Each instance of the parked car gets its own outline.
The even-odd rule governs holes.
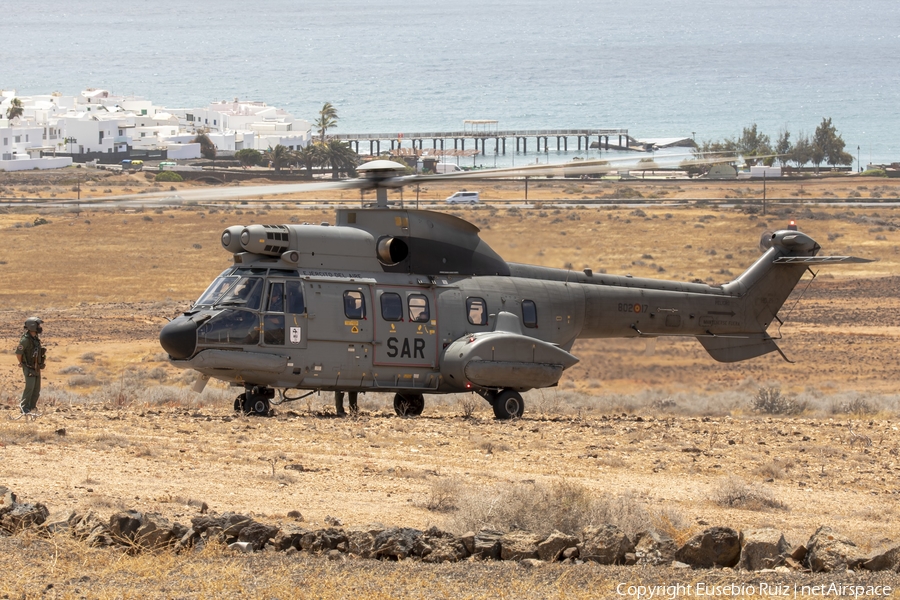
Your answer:
[[[479,203],[480,199],[480,192],[459,191],[447,198],[446,197],[446,202],[450,204],[469,204],[473,205]]]
[[[464,171],[461,167],[453,163],[439,162],[434,165],[434,172],[438,174],[451,173]]]

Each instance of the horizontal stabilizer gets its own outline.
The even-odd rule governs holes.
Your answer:
[[[859,257],[847,256],[785,256],[777,258],[772,262],[775,264],[821,264],[844,263],[864,263],[875,262],[872,260]]]
[[[726,363],[735,362],[757,357],[772,352],[781,352],[773,339],[767,335],[758,335],[741,338],[731,337],[697,337],[706,350],[715,360]]]

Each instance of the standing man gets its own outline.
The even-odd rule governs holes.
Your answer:
[[[24,415],[31,413],[36,416],[35,410],[37,401],[40,395],[41,385],[41,371],[45,366],[45,350],[42,346],[38,336],[42,331],[42,320],[38,317],[29,317],[24,324],[25,329],[16,351],[17,359],[22,367],[25,380],[25,386],[20,403],[20,407]]]

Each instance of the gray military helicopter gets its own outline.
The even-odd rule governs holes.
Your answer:
[[[523,391],[556,386],[565,370],[579,361],[570,351],[577,338],[688,336],[697,338],[713,359],[723,362],[743,361],[780,350],[768,330],[791,291],[811,265],[869,261],[849,256],[818,256],[820,244],[794,227],[762,235],[760,257],[732,282],[716,285],[619,276],[514,263],[504,260],[479,237],[479,228],[461,218],[440,212],[389,206],[386,190],[424,181],[485,177],[482,172],[430,176],[404,175],[405,165],[380,159],[360,166],[361,178],[326,186],[376,190],[375,207],[338,209],[335,224],[230,226],[221,234],[222,247],[233,255],[233,264],[220,274],[191,307],[160,330],[160,342],[173,365],[202,373],[198,392],[210,377],[245,388],[235,401],[235,410],[258,415],[269,414],[271,405],[331,390],[341,412],[345,392],[354,411],[358,392],[394,392],[394,408],[398,415],[415,416],[422,414],[426,395],[472,391],[484,397],[499,420],[523,416]],[[574,175],[610,168],[605,163],[495,170],[491,176],[533,176],[548,173]],[[322,188],[318,184],[265,186],[265,194]],[[258,189],[240,188],[214,191],[216,197],[254,194]],[[305,390],[304,396],[289,396],[290,390]]]

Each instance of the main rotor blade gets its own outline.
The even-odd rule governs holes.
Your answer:
[[[707,164],[719,162],[733,162],[739,159],[732,155],[699,159],[690,157],[693,155],[666,155],[636,163],[633,158],[629,158],[630,164],[611,164],[609,160],[600,160],[572,161],[564,163],[531,165],[441,174],[409,176],[402,178],[405,184],[420,184],[430,182],[441,182],[457,180],[487,180],[505,178],[544,177],[566,177],[609,173],[614,171],[649,170]],[[685,158],[679,162],[670,162],[678,158]],[[623,163],[625,160],[620,159],[615,162]]]
[[[100,198],[89,198],[94,201],[126,201],[137,200],[141,201],[168,200],[189,200],[193,201],[212,200],[226,200],[235,199],[252,200],[258,197],[342,189],[357,189],[371,187],[371,182],[364,179],[352,179],[354,180],[312,182],[308,183],[218,187],[214,188],[192,189],[179,189],[174,191],[108,196]]]

